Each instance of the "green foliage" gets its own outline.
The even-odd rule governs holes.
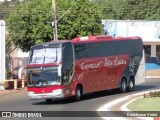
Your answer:
[[[16,6],[16,11],[9,16],[8,21],[9,27],[8,27],[10,35],[11,35],[15,45],[22,49],[23,51],[27,51],[30,50],[31,46],[45,42],[47,42],[53,40],[53,29],[51,26],[52,11],[51,6],[52,5],[51,0],[44,0],[46,1],[38,0],[30,0],[25,4],[21,4]],[[78,36],[95,35],[100,34],[102,33],[101,24],[101,15],[96,6],[93,2],[90,2],[86,0],[81,0],[75,5],[59,20],[58,25],[58,38],[61,39],[72,39]],[[57,10],[57,19],[59,19],[62,14],[67,11],[70,6],[76,1],[74,0],[57,0],[56,6]]]
[[[100,7],[103,14],[103,19],[113,19],[124,20],[128,19],[135,20],[159,20],[160,18],[160,4],[159,0],[103,0],[103,2],[100,2],[100,0],[95,0],[95,1],[99,6]]]
[[[57,19],[59,19],[58,26],[58,39],[72,39],[78,36],[94,35],[98,35],[102,33],[101,24],[101,19],[109,19],[126,20],[130,19],[131,20],[160,20],[160,5],[159,0],[93,0],[90,3],[89,0],[81,0],[77,3],[60,19],[60,17],[73,5],[76,0],[56,0],[57,15]],[[8,18],[7,22],[10,35],[15,45],[20,48],[24,51],[28,51],[33,45],[53,40],[53,28],[51,27],[52,9],[51,10],[52,4],[52,0],[28,0],[27,4],[22,3],[16,4],[16,11],[11,14]]]
[[[0,1],[0,19],[5,20],[6,20],[6,19],[11,12],[13,11],[15,4],[18,4],[16,3],[15,3],[11,5],[7,2],[3,2],[2,4]]]
[[[102,29],[101,26],[101,17],[100,12],[99,12],[97,7],[91,2],[88,2],[84,0],[80,0],[70,11],[70,12],[65,15],[60,21],[58,25],[58,30],[59,36],[57,36],[61,39],[70,39],[74,38],[78,36],[94,35],[98,35],[101,34]],[[73,4],[73,1],[70,3]],[[65,2],[60,2],[63,3]],[[64,6],[63,4],[62,6]],[[60,6],[59,8],[61,8]]]
[[[5,78],[8,79],[10,79],[12,74],[11,71],[7,70],[5,74]]]
[[[8,27],[10,36],[11,35],[15,45],[22,49],[24,51],[28,51],[31,47],[32,45],[41,43],[47,41],[49,41],[52,37],[52,29],[49,25],[49,21],[51,17],[51,13],[49,13],[49,11],[51,7],[51,1],[49,0],[42,1],[40,0],[32,0],[31,2],[30,0],[27,4],[23,4],[17,5],[17,8],[15,12],[10,15],[7,22],[8,22],[9,26]],[[46,22],[47,20],[48,24]]]

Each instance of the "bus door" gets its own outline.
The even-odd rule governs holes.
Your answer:
[[[73,53],[73,47],[71,43],[67,43],[63,45],[62,48],[62,53],[63,51],[62,56],[62,82],[64,91],[64,95],[66,96],[70,96],[72,93],[74,89],[74,84],[70,84],[73,76],[74,66],[74,62],[73,58],[74,60],[73,56],[74,58]]]

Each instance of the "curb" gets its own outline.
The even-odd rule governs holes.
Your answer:
[[[124,101],[128,99],[132,96],[136,97],[137,98],[128,101],[128,102],[121,105],[120,110],[125,112],[129,111],[127,112],[131,111],[130,112],[132,111],[128,109],[127,106],[129,104],[135,100],[142,97],[143,95],[152,91],[155,91],[160,90],[159,88],[151,90],[150,90],[143,92],[133,94],[125,96],[126,97],[122,97],[118,99],[116,99],[104,105],[97,109],[97,111],[110,111],[109,108],[113,109],[111,107],[119,103],[120,102]],[[148,120],[153,120],[154,117],[131,117],[131,120],[135,119]],[[117,120],[117,118],[118,117],[100,117],[103,118],[105,120]],[[127,117],[119,117],[118,119],[121,120],[121,119],[126,120],[130,119]]]

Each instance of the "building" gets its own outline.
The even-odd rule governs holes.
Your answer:
[[[8,60],[8,63],[11,63],[6,65],[8,65],[8,70],[10,70],[12,74],[17,76],[18,75],[18,71],[20,68],[25,67],[27,63],[27,59],[29,54],[29,52],[23,52],[19,49],[16,49],[15,51],[10,54],[10,60]]]
[[[117,36],[122,36],[126,37],[127,36],[139,36],[142,38],[144,46],[145,53],[146,63],[152,63],[159,64],[160,66],[160,21],[154,21],[136,20],[102,20],[103,27],[104,31],[104,34],[108,35]]]

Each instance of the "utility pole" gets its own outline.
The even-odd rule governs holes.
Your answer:
[[[57,20],[56,19],[56,2],[55,1],[57,0],[52,0],[52,5],[53,19],[52,24],[54,37],[54,41],[58,40],[57,28],[57,24],[60,20],[72,7],[78,2],[80,1],[78,0],[76,0],[66,12]]]
[[[56,13],[56,4],[55,0],[52,0],[52,8],[53,16],[53,20],[52,24],[54,37],[54,41],[58,40],[57,30],[57,26]]]

